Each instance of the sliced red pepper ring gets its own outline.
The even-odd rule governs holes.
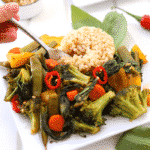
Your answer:
[[[56,71],[50,71],[52,72],[48,72],[45,77],[45,82],[47,86],[49,89],[53,89],[53,90],[58,88],[60,86],[61,82],[61,78],[58,72]],[[57,84],[55,85],[50,84],[52,83],[52,80],[55,75],[57,78]]]
[[[20,108],[20,102],[18,100],[18,95],[14,95],[14,97],[13,97],[11,102],[13,111],[15,111],[17,113],[21,113]]]
[[[103,81],[99,78],[99,81],[98,79],[99,84],[106,84],[108,80],[107,72],[106,72],[105,68],[101,67],[103,66],[100,66],[96,67],[93,71],[93,77],[96,78],[98,77],[97,74],[98,73],[104,72],[102,73],[104,74]]]

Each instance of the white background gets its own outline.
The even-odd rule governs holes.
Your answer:
[[[70,22],[71,24],[69,5],[67,0],[43,0],[43,5],[40,7],[43,7],[43,11],[37,16],[29,20],[21,20],[21,22],[29,27],[33,32],[39,36],[43,34],[53,35],[57,36],[64,35],[70,31],[71,27]],[[78,0],[71,0],[74,4],[86,11],[95,17],[102,21],[106,14],[111,11],[110,7],[116,2],[115,4],[120,7],[130,12],[141,16],[145,14],[150,14],[150,2],[147,0],[118,0],[114,1],[108,0],[94,0],[84,0],[80,4]],[[1,85],[0,90],[0,150],[23,150],[21,149],[28,150],[29,145],[25,145],[21,140],[16,127],[12,114],[11,109],[9,104],[3,101],[5,94]],[[123,13],[127,20],[128,24],[128,30],[136,42],[142,50],[146,54],[148,59],[150,60],[150,32],[145,30],[141,28],[138,22],[134,19],[121,11],[117,10],[119,13]],[[18,30],[18,38],[15,42],[7,44],[0,44],[0,54],[1,52],[0,59],[1,61],[6,59],[5,55],[10,48],[16,47],[21,47],[29,43],[31,39],[25,35],[22,31]],[[114,150],[116,142],[121,134],[109,138],[85,147],[79,150]],[[148,75],[144,77],[144,82],[146,85],[146,78],[150,78]],[[26,40],[22,41],[25,37]]]

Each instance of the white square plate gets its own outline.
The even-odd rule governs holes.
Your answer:
[[[114,118],[107,116],[105,117],[107,118],[106,125],[101,126],[100,132],[94,135],[89,135],[85,138],[82,137],[78,135],[73,135],[69,138],[65,140],[57,142],[52,143],[48,142],[48,149],[55,150],[59,149],[66,150],[75,149],[80,148],[104,139],[125,131],[140,125],[150,122],[150,108],[148,108],[148,112],[137,119],[131,122],[126,118],[118,117]],[[33,135],[30,134],[30,122],[28,118],[22,115],[18,114],[17,114],[12,111],[18,130],[22,140],[23,140],[24,144],[28,146],[28,150],[32,150],[35,149],[40,150],[44,150],[44,147],[42,143],[40,133]],[[143,68],[142,70],[143,74],[143,81],[142,85],[144,85],[149,82],[150,84],[150,78],[148,77],[150,73],[150,63],[148,62]],[[122,45],[126,45],[129,50],[136,42],[136,40],[131,36],[133,35],[128,32],[126,37]],[[0,83],[3,89],[4,94],[6,91],[6,87],[7,87],[6,83],[2,77],[2,76],[6,74],[6,69],[0,69]],[[19,35],[21,36],[22,34],[22,41],[26,40],[26,36],[23,35],[23,33]],[[147,53],[147,49],[143,48],[142,50],[145,54]],[[24,46],[23,42],[22,45]],[[149,56],[148,59],[149,61]]]

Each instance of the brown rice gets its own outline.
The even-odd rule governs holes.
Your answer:
[[[58,48],[69,54],[74,57],[70,58],[62,58],[62,62],[63,61],[67,64],[72,64],[77,67],[78,67],[80,71],[85,72],[86,72],[97,66],[101,65],[105,62],[112,59],[115,52],[114,42],[112,37],[105,32],[100,29],[101,28],[89,27],[82,27],[77,30],[73,30],[66,35],[61,42],[61,46]]]

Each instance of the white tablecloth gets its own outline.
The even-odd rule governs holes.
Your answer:
[[[61,0],[57,1],[53,0],[43,0],[43,11],[37,16],[29,20],[21,20],[22,23],[26,25],[38,36],[45,34],[58,36],[65,35],[71,30],[70,8],[67,0]],[[11,112],[10,107],[7,102],[0,101],[0,150],[28,150],[28,145],[25,145],[23,141],[21,141]],[[128,30],[132,35],[140,47],[144,49],[146,54],[150,57],[149,53],[150,41],[150,35],[149,31],[147,31],[141,28],[138,22],[131,17],[124,13],[123,13],[126,18],[128,22]],[[141,16],[145,14],[150,14],[150,2],[147,0],[142,1],[140,0],[132,0],[128,1],[124,0],[116,0],[115,3],[119,6],[133,13]],[[110,7],[114,4],[113,0],[112,1],[100,0],[102,2],[88,5],[84,6],[83,2],[81,8],[102,21],[106,14],[110,11]],[[29,43],[31,39],[20,30],[18,30],[18,38],[15,42],[7,44],[1,44],[0,49],[1,53],[0,58],[1,61],[6,59],[5,53],[11,48],[16,46],[21,47],[25,45]],[[92,150],[90,149],[99,150],[115,150],[115,145],[118,139],[121,134],[118,135],[114,136],[91,145],[86,146],[81,150]],[[24,45],[22,45],[21,37],[26,36],[26,40],[23,43]],[[0,97],[4,97],[3,89],[0,89]],[[120,12],[122,11],[117,11]]]

